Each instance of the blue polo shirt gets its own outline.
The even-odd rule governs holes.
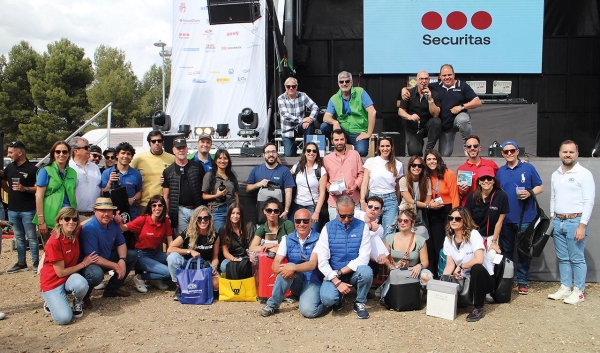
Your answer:
[[[79,240],[81,249],[80,260],[94,251],[100,256],[106,259],[109,259],[113,248],[125,244],[125,240],[118,225],[111,221],[105,228],[101,225],[95,216],[93,216],[90,221],[83,225]]]
[[[140,172],[130,166],[127,171],[119,174],[121,186],[125,186],[127,191],[128,197],[131,198],[139,191],[142,190],[142,177]],[[106,187],[110,178],[110,174],[114,171],[116,167],[114,166],[107,169],[102,173],[100,186],[102,189]],[[130,210],[132,220],[137,217],[137,211],[136,207],[131,207]]]
[[[438,93],[441,103],[440,117],[442,124],[442,130],[445,131],[452,129],[455,116],[457,115],[452,114],[451,109],[455,106],[467,103],[476,98],[478,96],[471,87],[463,81],[457,80],[454,86],[448,89],[443,84],[441,80],[438,82],[429,84],[430,89]]]
[[[266,179],[276,184],[280,185],[283,195],[285,195],[285,189],[295,187],[294,179],[289,169],[283,165],[279,164],[273,169],[267,168],[266,164],[262,163],[252,169],[247,180],[247,184],[254,184],[264,179]]]
[[[365,90],[364,89],[362,95],[361,93],[361,98],[362,104],[365,109],[374,104],[371,98]],[[350,106],[349,99],[345,98],[343,94],[342,95],[342,101],[343,105],[342,109],[344,114],[350,114],[351,112]],[[331,98],[328,102],[327,109],[326,111],[334,116],[336,116],[336,114],[334,106],[332,101]]]
[[[213,161],[210,155],[208,157],[206,162],[202,162],[198,157],[198,152],[195,152],[193,156],[193,160],[199,163],[203,166],[205,173],[212,171],[212,163]]]
[[[540,176],[534,166],[530,163],[524,163],[519,159],[517,165],[512,169],[505,164],[499,168],[496,174],[496,178],[502,188],[508,196],[510,212],[507,214],[504,222],[518,224],[520,220],[520,215],[523,207],[525,207],[525,211],[523,219],[523,223],[530,223],[536,217],[536,209],[532,198],[522,201],[517,198],[516,191],[516,186],[525,187],[526,190],[530,190],[537,186],[542,185],[542,181]]]

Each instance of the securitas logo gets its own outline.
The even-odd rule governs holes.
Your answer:
[[[429,34],[423,35],[423,45],[487,45],[491,44],[491,37],[486,37],[476,36],[465,32],[464,36],[458,36],[450,37],[448,36],[440,37]],[[458,31],[464,28],[468,25],[469,19],[465,13],[458,11],[454,11],[446,15],[445,20],[445,25],[452,30]],[[492,24],[492,17],[487,11],[479,11],[470,15],[470,23],[473,29],[481,31],[488,29]],[[433,11],[425,13],[422,17],[421,23],[426,30],[433,31],[440,29],[444,24],[444,19],[440,13]]]

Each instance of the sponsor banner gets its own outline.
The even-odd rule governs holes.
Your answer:
[[[466,81],[467,84],[473,89],[476,94],[486,94],[486,81]]]
[[[512,85],[512,81],[495,81],[497,80],[493,81],[493,93],[496,94],[509,94],[511,93]]]
[[[225,123],[229,124],[231,137],[236,139],[238,130],[238,115],[244,108],[249,107],[259,116],[259,136],[264,140],[268,129],[266,87],[265,26],[265,0],[261,0],[261,10],[264,16],[253,23],[217,25],[211,26],[208,21],[208,9],[206,0],[183,1],[173,1],[173,34],[171,84],[167,112],[172,118],[172,130],[176,132],[179,124],[187,124],[192,127],[207,126],[215,128],[217,124]]]
[[[371,74],[390,73],[403,73],[414,74],[421,70],[426,70],[431,73],[437,73],[442,64],[451,63],[457,73],[541,73],[542,60],[543,0],[454,0],[364,0],[364,59],[365,73]]]

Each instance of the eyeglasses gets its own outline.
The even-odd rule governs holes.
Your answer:
[[[495,179],[491,176],[483,176],[478,179],[480,181],[485,181],[490,182],[488,181],[492,181]]]
[[[163,140],[161,139],[154,139],[150,141],[150,142],[154,144],[159,143],[163,143]]]
[[[297,85],[286,85],[285,87],[288,89],[296,89],[297,87]]]
[[[66,216],[68,217],[63,217],[63,220],[68,223],[69,222],[78,222],[78,218],[77,216],[73,217],[70,217]]]
[[[414,168],[421,169],[423,168],[423,164],[417,163],[413,163],[409,165],[411,166],[410,167]]]
[[[197,221],[198,223],[203,222],[209,222],[211,218],[210,216],[206,216],[200,217],[200,215],[197,219]]]
[[[277,209],[267,208],[266,207],[265,212],[268,214],[278,214],[280,213],[280,209],[276,208]]]
[[[481,145],[477,144],[472,144],[470,145],[464,145],[465,148],[469,149],[473,148],[475,149],[479,147]]]
[[[411,222],[411,220],[409,219],[398,219],[398,223],[402,224],[407,223],[407,224]]]
[[[353,81],[349,80],[339,80],[339,82],[338,80],[339,84],[347,84]]]
[[[277,151],[276,150],[273,150],[269,151],[265,151],[264,154],[267,155],[273,154],[277,154]]]
[[[459,216],[455,217],[454,217],[450,215],[448,216],[447,217],[448,221],[450,222],[454,221],[456,222],[460,222],[464,219],[463,218]]]
[[[368,209],[373,209],[377,211],[377,210],[382,209],[380,208],[382,207],[371,204],[368,204],[370,205],[367,205]]]
[[[354,218],[354,215],[352,214],[340,214],[338,213],[341,219],[346,219],[346,218],[350,219]]]
[[[73,148],[77,150],[82,149],[86,150],[86,151],[90,149],[90,145],[85,145],[87,146],[78,146]]]
[[[503,150],[502,153],[502,154],[507,155],[511,155],[516,153],[516,149],[512,148],[514,149]]]
[[[108,160],[115,160],[116,158],[116,156],[112,155],[108,155],[110,156],[106,156],[105,159]]]
[[[307,148],[306,151],[306,153],[316,153],[314,154],[318,153],[318,150],[316,149],[311,149]]]
[[[68,155],[69,153],[69,151],[67,150],[55,150],[54,153],[58,155],[62,154],[64,155]]]
[[[302,224],[300,223],[308,224],[310,220],[311,219],[296,219],[293,221],[297,224]]]
[[[420,80],[428,80],[431,78],[429,77],[420,77],[416,79]]]
[[[164,206],[163,204],[159,203],[154,203],[150,206],[153,208],[163,208]]]
[[[103,156],[101,154],[93,153],[90,155],[95,159],[102,159]]]

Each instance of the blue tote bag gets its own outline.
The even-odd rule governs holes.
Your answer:
[[[209,305],[213,303],[213,293],[212,270],[210,266],[202,268],[203,264],[200,262],[204,260],[200,258],[197,258],[196,269],[189,269],[190,265],[194,259],[193,258],[187,261],[185,269],[177,270],[177,282],[181,290],[181,296],[179,300],[182,304]]]

